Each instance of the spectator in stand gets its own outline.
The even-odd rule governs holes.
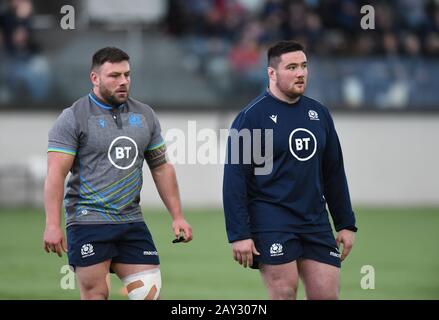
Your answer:
[[[48,98],[50,83],[50,74],[48,60],[42,55],[39,47],[35,41],[32,34],[32,22],[33,8],[31,0],[10,0],[7,7],[6,11],[0,15],[0,26],[4,31],[6,54],[6,66],[9,79],[8,83],[11,96],[15,98],[27,100],[32,100],[36,102],[41,102]]]

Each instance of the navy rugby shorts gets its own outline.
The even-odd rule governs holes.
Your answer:
[[[133,223],[115,224],[92,224],[84,225],[78,224],[67,227],[68,259],[70,265],[74,268],[77,266],[84,267],[96,264],[110,259],[115,263],[138,264],[146,264],[159,265],[159,257],[151,235],[145,223],[143,222],[131,222]]]
[[[307,233],[265,232],[261,233],[254,233],[252,236],[256,248],[261,255],[253,255],[254,262],[251,267],[255,269],[259,269],[259,264],[278,265],[302,259],[309,259],[335,266],[340,268],[341,264],[340,253],[338,248],[332,231],[327,232]]]

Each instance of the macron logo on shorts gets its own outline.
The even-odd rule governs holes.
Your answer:
[[[94,255],[95,254],[93,246],[89,243],[88,244],[84,244],[81,248],[81,254],[82,258],[86,258]]]
[[[157,251],[143,251],[143,255],[148,256],[154,255],[156,256],[158,255]]]
[[[284,254],[282,245],[279,243],[273,243],[270,248],[270,256],[280,256]]]

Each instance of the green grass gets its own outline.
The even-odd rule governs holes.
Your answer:
[[[439,209],[435,208],[357,208],[357,217],[359,230],[354,248],[342,268],[341,299],[439,299],[439,251],[437,247],[439,243]],[[242,268],[232,259],[230,247],[226,239],[223,216],[220,210],[209,209],[187,210],[186,215],[194,230],[194,240],[187,244],[172,244],[173,235],[171,231],[169,215],[162,210],[147,210],[145,217],[160,254],[163,285],[162,299],[267,299],[267,294],[257,271]],[[60,272],[63,265],[67,265],[67,258],[45,253],[42,247],[42,235],[44,227],[44,213],[40,210],[11,210],[1,209],[0,217],[0,299],[79,299],[79,289],[69,290],[61,289],[60,283],[65,275]],[[372,265],[375,271],[375,289],[363,290],[360,285],[361,278],[365,275],[359,272],[364,265]],[[111,299],[125,299],[119,292],[122,283],[113,274],[112,281]],[[303,285],[299,291],[299,298],[303,297]]]

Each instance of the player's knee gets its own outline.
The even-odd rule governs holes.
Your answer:
[[[280,286],[276,287],[273,291],[273,296],[272,298],[276,300],[296,300],[297,288],[291,286],[287,286],[283,285],[285,286]]]
[[[128,295],[129,300],[158,300],[161,288],[161,273],[159,268],[149,270],[130,275],[122,279],[123,282],[127,289]]]
[[[85,291],[81,293],[81,300],[108,300],[109,296],[108,290],[104,291],[100,290],[91,290],[89,291]]]
[[[81,286],[81,299],[84,300],[107,300],[109,297],[109,292],[107,287],[106,286],[98,286],[85,285]]]
[[[285,283],[285,281],[272,281],[269,285],[270,298],[276,300],[294,300],[296,299],[297,291],[297,284],[291,283]]]
[[[305,298],[307,300],[338,300],[339,298],[338,294],[326,294],[319,293],[315,294],[307,294]]]
[[[107,300],[109,297],[109,291],[106,282],[101,283],[93,281],[83,281],[79,282],[81,298],[83,300]]]
[[[307,300],[338,300],[339,298],[339,291],[338,286],[337,288],[331,289],[322,290],[307,292],[306,297]]]

